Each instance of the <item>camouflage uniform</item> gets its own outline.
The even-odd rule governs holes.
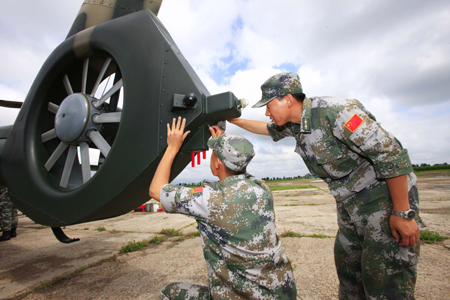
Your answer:
[[[272,194],[265,183],[246,174],[227,176],[218,182],[207,183],[202,187],[194,189],[172,185],[165,185],[161,192],[161,202],[166,212],[185,214],[197,220],[202,240],[204,256],[207,264],[209,279],[209,288],[185,283],[172,283],[163,290],[161,299],[296,299],[296,288],[291,264],[283,251],[281,243],[276,233],[274,206]]]
[[[296,152],[301,156],[311,173],[326,181],[337,203],[339,229],[335,245],[335,261],[340,282],[339,294],[342,299],[413,299],[419,252],[419,244],[411,247],[400,247],[392,237],[389,222],[393,204],[385,179],[407,174],[408,180],[410,207],[416,211],[416,220],[420,228],[425,226],[419,216],[419,202],[416,181],[407,151],[394,136],[382,128],[371,113],[357,100],[326,97],[307,98],[303,101],[302,124],[287,123],[283,126],[278,126],[274,123],[268,123],[268,131],[275,142],[290,135],[296,138]]]
[[[9,189],[5,188],[1,190],[0,191],[0,227],[2,231],[11,231],[11,229],[17,228],[18,222],[18,217],[17,210],[13,205],[8,195],[8,190]]]

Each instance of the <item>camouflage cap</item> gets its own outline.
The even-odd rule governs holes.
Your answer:
[[[257,102],[252,108],[257,108],[266,105],[277,96],[285,96],[289,94],[294,94],[303,93],[302,88],[298,74],[290,72],[284,72],[275,75],[271,77],[261,86],[262,94],[262,99]]]
[[[255,154],[252,143],[245,138],[239,135],[229,133],[225,133],[217,138],[212,138],[208,141],[208,145],[215,153],[218,158],[223,162],[225,166],[234,171],[240,171],[245,168],[252,159]]]

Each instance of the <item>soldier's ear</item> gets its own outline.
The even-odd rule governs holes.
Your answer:
[[[218,157],[216,157],[218,169],[220,168],[224,168],[225,165],[223,163]]]
[[[217,170],[220,168],[220,164],[222,163],[218,157],[215,157],[212,161],[213,167],[216,171]]]
[[[286,97],[287,103],[288,104],[288,108],[291,108],[293,105],[293,100],[294,100],[292,95],[290,94],[289,93]]]

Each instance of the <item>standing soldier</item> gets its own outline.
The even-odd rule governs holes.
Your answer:
[[[207,145],[213,150],[210,166],[213,175],[219,177],[220,181],[208,183],[202,187],[194,189],[168,184],[172,163],[188,133],[184,133],[185,120],[178,119],[177,123],[173,122],[171,130],[168,123],[168,146],[154,175],[149,192],[151,197],[161,202],[166,212],[184,214],[196,219],[202,240],[204,256],[207,264],[209,281],[208,287],[184,283],[172,283],[161,291],[161,299],[296,299],[296,287],[291,265],[282,248],[281,242],[276,233],[274,203],[272,195],[266,184],[246,173],[246,167],[254,155],[253,145],[242,136],[224,133],[218,126],[210,127],[212,138]]]
[[[7,188],[0,189],[0,226],[3,233],[0,237],[0,241],[6,241],[12,238],[17,236],[16,230],[18,225],[18,220],[17,209],[13,205],[9,197]]]
[[[419,202],[416,181],[407,151],[394,136],[382,128],[373,116],[358,100],[328,97],[317,97],[307,98],[303,93],[298,74],[286,72],[272,76],[261,86],[262,99],[252,107],[266,107],[266,115],[271,119],[271,123],[241,119],[233,119],[228,121],[253,133],[268,135],[275,141],[288,137],[294,137],[296,141],[296,152],[300,155],[311,173],[326,181],[337,203],[339,229],[334,248],[335,262],[340,283],[339,294],[340,299],[414,299],[414,294],[419,254],[419,227],[425,227],[419,216]]]

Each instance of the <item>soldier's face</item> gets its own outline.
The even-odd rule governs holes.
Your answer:
[[[281,126],[287,123],[288,111],[287,112],[288,107],[286,98],[285,96],[282,100],[274,99],[267,104],[266,107],[266,111],[265,115],[269,117],[276,125]]]

